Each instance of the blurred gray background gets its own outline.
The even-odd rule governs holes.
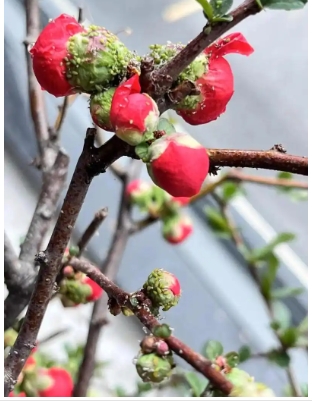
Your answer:
[[[183,289],[183,295],[178,306],[166,314],[166,319],[175,329],[175,334],[198,351],[208,339],[219,339],[227,351],[236,350],[243,344],[249,343],[255,352],[262,352],[275,345],[267,315],[260,298],[240,259],[230,246],[215,237],[206,224],[199,205],[188,211],[194,220],[195,232],[184,244],[173,247],[163,241],[158,224],[130,239],[118,275],[118,283],[131,292],[139,287],[152,269],[160,267],[177,274]],[[250,57],[231,55],[226,57],[231,64],[235,79],[235,93],[224,114],[216,121],[201,127],[191,127],[177,119],[183,130],[192,134],[206,147],[254,149],[268,149],[279,142],[292,154],[307,155],[307,8],[293,12],[267,11],[243,21],[234,31],[241,31],[256,51]],[[22,42],[25,34],[25,18],[22,0],[5,0],[5,228],[17,247],[29,224],[40,186],[40,175],[28,164],[36,155],[36,147],[28,105],[26,67]],[[180,2],[164,0],[153,1],[99,0],[41,0],[42,24],[64,12],[77,16],[77,7],[83,7],[85,19],[94,24],[102,25],[115,33],[131,27],[131,35],[120,33],[120,38],[130,48],[141,54],[147,54],[149,44],[158,43],[163,44],[167,41],[187,43],[200,31],[205,21],[194,0]],[[282,263],[278,278],[281,284],[307,287],[307,202],[294,203],[275,189],[249,184],[247,196],[238,198],[233,204],[233,213],[252,246],[259,247],[282,231],[293,231],[298,237],[289,245],[282,245],[277,251]],[[117,317],[105,328],[99,351],[99,358],[113,360],[106,373],[107,382],[98,385],[100,395],[109,394],[108,388],[125,382],[130,390],[136,378],[135,370],[131,362],[138,349],[138,341],[144,333],[134,320]],[[104,259],[116,220],[120,187],[119,182],[109,172],[94,179],[76,227],[76,236],[87,226],[95,211],[104,206],[109,207],[109,216],[87,250],[99,264]],[[80,153],[85,131],[91,122],[87,107],[87,100],[81,95],[70,108],[62,132],[63,145],[71,156],[70,176]],[[66,316],[60,315],[61,306],[56,301],[50,306],[40,335],[44,336],[57,328],[68,327],[72,329],[63,341],[81,341],[85,339],[90,306],[84,306],[75,311],[66,311]],[[261,360],[247,362],[245,368],[280,394],[286,382],[284,371]],[[293,354],[296,373],[300,382],[307,382],[307,356],[302,350]],[[307,294],[289,304],[297,324],[305,315],[307,310]],[[52,123],[56,117],[58,100],[46,94],[48,113]],[[57,341],[47,346],[62,357]],[[271,176],[276,173],[262,171],[253,173]],[[147,179],[146,172],[141,175]]]

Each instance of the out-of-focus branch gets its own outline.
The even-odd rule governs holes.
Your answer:
[[[129,182],[136,178],[141,167],[139,163],[133,160],[123,183],[121,198],[118,215],[118,220],[115,232],[106,258],[101,270],[109,279],[114,279],[117,272],[126,247],[132,225],[130,216],[131,206],[125,196],[125,190]],[[85,397],[87,393],[92,376],[94,371],[96,358],[96,351],[102,327],[105,325],[107,312],[107,296],[105,292],[102,297],[94,304],[89,329],[88,335],[85,347],[83,360],[80,367],[76,384],[73,393],[74,397]]]
[[[268,313],[271,320],[274,321],[274,315],[271,300],[267,297],[262,288],[258,271],[257,263],[246,259],[246,251],[251,251],[250,250],[247,244],[229,213],[228,210],[227,205],[218,195],[214,194],[214,198],[219,204],[221,212],[227,223],[232,241],[237,249],[246,260],[246,264],[250,274],[254,281],[257,285],[260,293],[267,308]],[[297,397],[301,397],[301,392],[300,387],[296,381],[290,364],[286,369],[286,373],[288,378],[289,384],[292,390],[293,395]],[[282,350],[287,351],[284,345],[283,341],[281,337],[277,331],[273,330]],[[263,354],[259,354],[259,356],[263,356]]]
[[[33,71],[31,57],[28,50],[29,46],[36,41],[40,31],[40,24],[38,0],[25,0],[26,16],[26,25],[27,27],[26,38],[24,42],[25,46],[27,63],[28,84],[30,107],[33,122],[39,150],[39,159],[37,163],[43,172],[52,167],[56,157],[57,152],[54,146],[50,141],[50,136],[48,126],[48,119],[47,119],[43,93]]]
[[[80,239],[77,244],[79,248],[79,254],[81,255],[83,251],[91,239],[95,234],[99,228],[100,226],[106,218],[108,214],[108,208],[106,207],[102,209],[101,209],[97,212],[95,214],[93,219],[89,225],[83,233]]]
[[[260,176],[256,175],[246,174],[241,171],[235,169],[231,169],[226,175],[227,180],[236,180],[240,182],[260,184],[270,186],[303,189],[308,189],[308,184],[307,182],[290,179],[277,178],[273,177],[268,177]]]
[[[114,298],[120,306],[125,306],[131,309],[144,326],[148,328],[151,331],[160,324],[154,316],[150,313],[148,308],[143,305],[133,306],[130,300],[130,294],[124,291],[115,284],[96,267],[91,264],[91,263],[74,258],[71,263],[74,268],[85,273],[93,280],[99,284],[110,298]],[[226,395],[229,395],[233,387],[232,383],[228,381],[224,375],[218,371],[212,366],[212,362],[196,352],[177,338],[173,336],[171,336],[165,340],[172,351],[187,362],[194,368],[201,373],[218,389]]]
[[[122,156],[127,155],[129,151],[129,145],[113,137],[100,148],[94,148],[94,139],[96,132],[95,128],[88,129],[82,153],[78,161],[61,210],[51,237],[46,250],[38,254],[36,260],[40,267],[36,284],[35,289],[32,294],[26,315],[15,343],[5,361],[5,395],[7,396],[16,382],[17,378],[33,348],[49,301],[53,292],[55,281],[60,269],[63,255],[70,238],[72,231],[90,185],[93,178],[102,172],[105,172],[109,165]]]

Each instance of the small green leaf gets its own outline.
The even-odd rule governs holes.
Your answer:
[[[140,159],[144,161],[147,160],[148,153],[148,149],[149,147],[147,143],[143,142],[135,147],[135,152]]]
[[[280,338],[283,343],[285,347],[291,347],[295,345],[297,340],[299,336],[299,332],[297,328],[295,327],[289,327],[283,331],[280,335]]]
[[[207,217],[208,223],[215,233],[220,236],[224,238],[229,238],[231,233],[231,231],[227,221],[222,215],[222,214],[215,209],[211,207],[207,207],[204,211]]]
[[[217,16],[222,16],[226,14],[231,8],[233,4],[233,0],[210,0],[210,4],[212,7],[214,11],[214,15]]]
[[[268,359],[273,362],[277,364],[279,366],[284,368],[288,367],[288,366],[290,362],[290,358],[286,351],[272,350],[268,355]]]
[[[290,311],[286,306],[284,303],[278,301],[274,301],[272,305],[272,309],[274,318],[274,322],[278,323],[279,329],[287,329],[291,324],[291,315]]]
[[[308,199],[308,190],[304,189],[300,189],[290,188],[290,191],[287,192],[287,194],[292,201],[294,202],[303,201],[307,201]]]
[[[212,7],[209,2],[210,1],[204,0],[196,0],[201,6],[203,10],[205,16],[208,20],[212,22],[213,20],[214,15],[214,11]]]
[[[308,316],[306,316],[297,327],[299,331],[301,334],[305,334],[308,333]]]
[[[304,1],[300,0],[261,0],[263,6],[267,8],[278,10],[285,10],[287,11],[300,9],[304,7]]]
[[[271,241],[265,246],[262,248],[253,250],[251,253],[251,258],[250,260],[251,262],[264,260],[267,256],[269,254],[273,252],[276,246],[280,244],[288,242],[294,240],[295,236],[293,233],[285,232],[279,234]]]
[[[223,200],[227,202],[234,198],[234,197],[243,193],[243,191],[240,185],[239,184],[234,182],[228,181],[229,182],[225,182],[222,186],[222,196]]]
[[[224,355],[227,361],[227,364],[232,368],[236,367],[239,363],[240,362],[239,355],[238,353],[233,351],[234,352],[230,352],[225,355]]]
[[[277,178],[280,179],[287,179],[291,180],[293,178],[293,174],[288,172],[280,172],[277,174]]]
[[[271,299],[271,292],[273,283],[276,277],[277,272],[279,265],[279,261],[275,256],[273,253],[266,255],[266,259],[267,265],[265,272],[262,275],[260,280],[262,292],[266,299]]]
[[[173,124],[166,118],[162,118],[164,117],[160,118],[157,127],[157,131],[165,131],[168,135],[173,133],[177,131],[176,130]]]
[[[223,354],[223,347],[221,343],[217,341],[211,340],[209,341],[208,341],[204,347],[204,353],[207,358],[212,361],[216,359],[219,356]]]
[[[303,398],[304,397],[308,397],[308,385],[309,384],[305,383],[301,385],[301,390]]]
[[[233,20],[233,16],[229,14],[230,15],[217,16],[213,18],[213,22],[232,22]]]
[[[152,388],[152,384],[150,383],[138,382],[137,385],[137,391],[139,395],[146,392],[150,391]]]
[[[249,346],[245,345],[240,348],[238,353],[239,357],[239,360],[241,363],[244,362],[250,358],[251,354],[251,350]]]
[[[127,393],[125,389],[123,387],[119,386],[118,385],[115,389],[115,396],[118,397],[127,397]]]
[[[271,291],[271,298],[274,299],[280,299],[290,297],[294,297],[300,295],[302,292],[303,294],[304,289],[300,287],[296,288],[288,287],[282,287],[284,288],[279,288]]]
[[[308,347],[308,339],[307,335],[299,335],[299,336],[296,341],[295,346],[295,347],[299,347],[303,348]]]
[[[200,397],[201,395],[204,391],[207,386],[208,382],[208,380],[203,378],[196,373],[194,372],[187,372],[184,374],[186,379],[192,390],[192,396],[196,397]]]

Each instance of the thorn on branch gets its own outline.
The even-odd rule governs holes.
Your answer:
[[[287,152],[287,151],[283,146],[282,144],[275,144],[270,150],[276,151],[282,153],[286,154]]]

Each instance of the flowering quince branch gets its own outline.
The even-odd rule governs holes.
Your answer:
[[[288,154],[273,147],[272,149],[266,151],[248,150],[220,149],[207,149],[210,161],[210,168],[221,167],[242,167],[263,168],[273,170],[283,171],[308,176],[308,158]]]
[[[123,179],[122,192],[119,208],[117,225],[105,260],[102,266],[101,270],[109,279],[114,279],[116,274],[126,247],[132,225],[130,218],[131,206],[124,194],[129,183],[138,175],[140,167],[140,163],[133,161]],[[95,366],[96,350],[102,328],[106,324],[107,306],[107,297],[105,292],[100,299],[95,302],[92,313],[82,362],[80,366],[78,376],[73,394],[76,397],[84,397],[86,396]],[[70,265],[75,268],[71,260]]]
[[[104,28],[92,26],[87,30],[71,17],[62,15],[48,25],[31,50],[34,71],[39,82],[47,91],[57,97],[83,92],[91,94],[90,107],[92,117],[96,124],[117,134],[99,148],[94,147],[95,129],[88,129],[83,150],[77,164],[55,227],[46,250],[37,254],[36,261],[41,267],[27,313],[16,340],[5,362],[5,395],[13,387],[35,341],[60,269],[63,255],[92,179],[104,171],[114,162],[122,156],[138,158],[137,146],[152,139],[146,161],[151,178],[164,188],[168,183],[165,178],[167,172],[173,186],[166,188],[174,196],[191,196],[197,193],[209,169],[209,163],[205,149],[188,135],[179,133],[172,134],[171,138],[162,132],[156,132],[158,137],[148,138],[153,133],[159,116],[168,107],[167,96],[182,117],[184,112],[174,103],[182,101],[184,96],[198,94],[192,85],[182,85],[177,92],[171,86],[178,76],[203,50],[223,33],[248,16],[259,12],[258,2],[247,1],[232,12],[233,22],[214,22],[204,28],[203,32],[167,63],[157,70],[150,69],[149,74],[143,69],[139,83],[136,74],[131,73],[128,81],[103,92],[119,75],[124,75],[134,55],[117,38]],[[215,46],[209,47],[201,59],[207,67],[208,58],[225,68],[228,88],[227,98],[218,103],[218,110],[210,110],[208,122],[218,117],[223,111],[232,94],[232,74],[229,66],[222,56],[233,51],[249,56],[253,50],[241,34],[232,34],[226,39],[220,40]],[[182,162],[183,154],[197,156],[204,161],[200,167],[191,162],[188,166],[198,172],[194,185],[182,181],[185,194],[178,194],[179,184],[174,181],[178,178],[174,171],[174,163],[166,163],[172,159],[172,148],[178,154],[184,174],[189,178],[190,172]],[[231,390],[226,379],[199,355],[182,344],[186,353],[185,359],[200,371],[204,371],[213,383],[227,395]],[[118,264],[130,231],[130,225],[120,232],[116,231],[114,239],[116,243],[108,256],[103,269],[110,267],[112,276]],[[235,158],[229,156],[229,151],[208,150],[212,158],[212,167],[225,166],[224,158],[228,158],[230,165],[245,166],[246,151]],[[269,151],[265,154],[251,151],[249,163],[258,168],[269,168],[267,158],[273,163],[277,156]],[[159,323],[143,309],[134,312],[150,330]],[[173,351],[178,352],[182,349],[177,339],[171,337],[166,340]],[[129,113],[134,111],[136,102],[143,116],[142,120],[129,118]],[[300,163],[298,170],[304,171],[307,166],[300,158],[289,164]],[[51,33],[55,38],[55,46],[49,48]],[[283,163],[279,160],[279,166],[290,168],[285,159]],[[37,6],[35,1],[28,1],[28,13],[31,6]],[[56,35],[65,32],[66,36],[61,38]],[[88,51],[92,49],[92,64]],[[115,56],[112,69],[111,55]],[[121,102],[126,95],[128,102]],[[79,52],[83,52],[82,57],[76,56]],[[175,240],[170,233],[168,239]],[[94,308],[94,319],[97,312]],[[204,82],[209,86],[209,80]]]
[[[150,313],[148,309],[143,306],[134,306],[130,301],[131,295],[124,291],[104,275],[98,268],[87,262],[75,258],[71,260],[72,266],[76,269],[81,271],[86,274],[102,288],[107,294],[109,298],[113,298],[116,300],[120,307],[126,307],[132,311],[145,327],[152,331],[160,324],[154,316]],[[232,383],[223,375],[213,367],[212,362],[200,355],[178,339],[172,335],[165,339],[170,349],[187,362],[206,377],[212,384],[226,395],[229,395],[233,387]]]

